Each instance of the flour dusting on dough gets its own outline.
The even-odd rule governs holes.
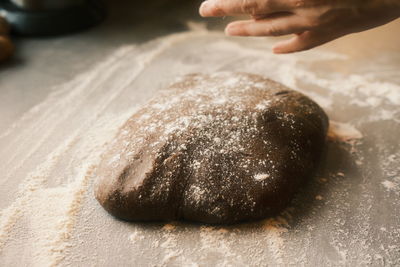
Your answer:
[[[254,179],[258,181],[261,181],[266,179],[270,177],[270,175],[266,173],[262,173],[254,175]]]
[[[4,189],[1,196],[0,239],[0,262],[12,262],[17,252],[22,265],[91,265],[95,262],[106,265],[133,265],[146,258],[150,265],[171,266],[175,265],[200,266],[210,260],[222,266],[259,266],[267,264],[303,266],[308,265],[399,265],[400,230],[386,222],[399,220],[387,215],[382,219],[378,204],[383,203],[397,215],[400,189],[399,153],[397,147],[391,148],[385,144],[390,141],[380,133],[386,129],[399,130],[400,85],[386,80],[391,69],[395,81],[399,71],[385,64],[388,72],[382,73],[372,70],[368,72],[341,73],[341,68],[347,64],[347,56],[318,50],[285,56],[272,55],[267,51],[273,44],[265,39],[227,39],[220,34],[203,31],[185,33],[164,37],[141,47],[131,46],[122,47],[102,62],[95,64],[91,70],[56,88],[48,98],[28,112],[8,130],[0,135],[0,168],[3,172],[0,182]],[[96,157],[104,148],[102,144],[111,140],[112,130],[116,130],[132,112],[132,108],[156,94],[157,90],[183,74],[206,71],[211,73],[218,71],[243,71],[265,75],[302,92],[314,99],[332,115],[341,115],[332,119],[338,122],[335,136],[343,142],[332,149],[339,153],[337,165],[342,168],[341,161],[356,163],[352,172],[334,168],[318,175],[309,195],[300,193],[299,200],[294,201],[287,225],[269,222],[267,227],[258,224],[219,228],[206,226],[176,225],[175,229],[151,226],[134,226],[115,220],[108,216],[92,201],[91,188],[95,173]],[[348,122],[345,115],[350,106],[358,111],[353,121]],[[366,147],[364,140],[372,137],[373,142],[374,147]],[[314,262],[316,249],[324,251]],[[365,155],[373,155],[376,161],[367,161]],[[324,201],[315,200],[316,195],[322,195]],[[383,192],[378,201],[375,192]],[[156,84],[153,89],[146,80]],[[155,79],[154,73],[163,74]],[[261,103],[259,109],[267,105]],[[172,60],[168,55],[175,55]]]

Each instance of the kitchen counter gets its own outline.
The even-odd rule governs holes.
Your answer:
[[[399,146],[400,124],[400,20],[370,31],[345,37],[311,51],[287,55],[272,55],[270,50],[275,38],[226,38],[221,31],[227,19],[200,19],[195,12],[197,4],[160,1],[137,6],[129,0],[110,3],[110,16],[102,25],[84,32],[52,38],[16,38],[17,54],[14,60],[0,66],[0,266],[219,266],[263,266],[290,265],[319,266],[358,265],[389,266],[400,265],[400,151]],[[201,225],[178,222],[144,224],[122,222],[108,215],[94,199],[92,189],[96,176],[96,168],[103,150],[119,128],[135,109],[181,75],[193,72],[213,72],[218,71],[243,71],[261,74],[307,94],[322,106],[330,116],[331,126],[326,151],[318,174],[297,194],[293,202],[280,216],[253,223],[228,226]]]

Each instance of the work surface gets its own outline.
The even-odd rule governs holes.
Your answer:
[[[112,5],[110,19],[98,28],[76,35],[51,39],[19,40],[17,59],[0,70],[0,266],[39,266],[57,265],[86,266],[248,266],[305,265],[309,266],[366,265],[400,265],[400,154],[399,145],[400,121],[400,26],[399,20],[379,29],[348,37],[312,51],[289,55],[274,55],[269,51],[275,39],[227,38],[215,26],[225,21],[213,20],[207,25],[197,18],[187,22],[196,6],[170,7],[157,4],[137,8],[131,3]],[[178,222],[143,224],[121,222],[108,215],[93,198],[92,187],[101,153],[121,125],[141,103],[156,95],[159,90],[186,72],[242,71],[261,74],[307,94],[325,109],[332,121],[327,151],[319,172],[299,193],[289,208],[278,217],[255,223],[229,226],[216,226],[189,224]]]

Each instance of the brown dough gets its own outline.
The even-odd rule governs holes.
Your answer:
[[[95,185],[95,196],[102,206],[115,217],[131,221],[157,221],[186,220],[208,223],[233,223],[264,218],[278,213],[287,205],[300,185],[311,176],[315,170],[324,145],[328,124],[328,118],[321,108],[307,97],[280,84],[256,75],[241,73],[217,73],[212,75],[198,74],[189,75],[165,90],[135,113],[124,125],[105,153],[98,170],[99,177]]]

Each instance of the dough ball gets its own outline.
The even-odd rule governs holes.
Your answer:
[[[309,98],[278,83],[256,75],[242,73],[189,74],[167,89],[162,91],[133,115],[121,129],[104,154],[98,170],[98,179],[95,185],[95,195],[100,204],[111,214],[121,219],[132,221],[157,221],[186,220],[205,223],[233,223],[260,219],[277,214],[289,203],[299,186],[312,176],[316,168],[324,146],[328,123],[328,118],[322,109]]]

